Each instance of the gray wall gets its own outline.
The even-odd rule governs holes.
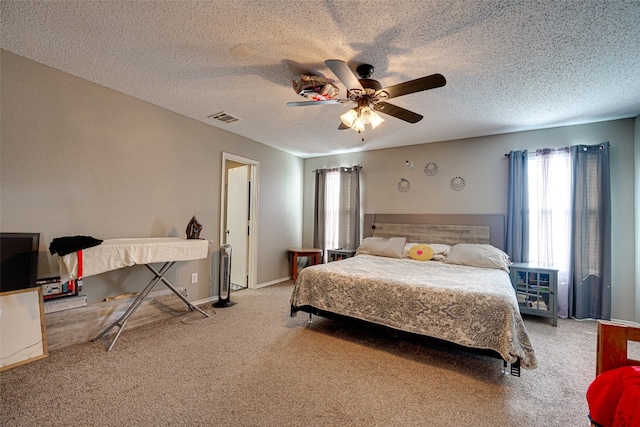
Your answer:
[[[506,214],[507,202],[507,160],[504,155],[512,150],[567,146],[578,144],[595,144],[606,141],[610,142],[613,230],[613,282],[612,301],[613,317],[633,321],[639,321],[636,305],[638,287],[636,269],[635,217],[638,211],[634,186],[638,178],[634,173],[634,131],[637,146],[637,132],[634,128],[634,118],[606,122],[435,143],[306,159],[304,175],[304,220],[303,243],[312,246],[314,169],[358,164],[362,166],[362,196],[364,213]],[[461,191],[453,191],[448,184],[456,175],[464,178],[467,186]],[[438,164],[438,175],[428,177],[423,170],[429,161]],[[411,190],[406,193],[398,192],[397,185],[403,177],[411,182]],[[413,170],[405,168],[407,159],[415,164]]]
[[[212,264],[206,260],[178,263],[168,276],[173,283],[187,288],[190,300],[195,301],[217,295],[217,269],[222,151],[260,161],[257,283],[261,285],[289,277],[287,247],[300,246],[302,237],[302,159],[62,72],[5,51],[1,51],[0,196],[0,231],[41,232],[38,277],[59,276],[56,258],[47,252],[52,238],[70,235],[89,235],[100,238],[185,236],[186,225],[194,214],[203,225],[202,237],[211,241]],[[84,292],[92,302],[123,293],[138,291],[150,280],[151,273],[141,265],[86,278]],[[199,272],[199,284],[191,285],[191,272]],[[210,269],[214,279],[210,281]]]

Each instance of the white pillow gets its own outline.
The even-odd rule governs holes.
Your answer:
[[[451,246],[444,244],[431,244],[427,243],[433,250],[434,256],[433,254],[432,260],[443,261],[448,254],[451,248]],[[406,243],[404,249],[402,257],[405,258],[410,258],[410,251],[412,247],[419,243]]]
[[[387,239],[374,237],[366,237],[358,248],[357,247],[356,255],[364,254],[396,258],[401,258],[403,254],[403,250],[407,239],[403,237],[396,237]]]
[[[451,249],[444,262],[448,264],[452,264],[465,265],[486,268],[501,269],[509,273],[508,265],[511,263],[508,255],[499,249],[489,244],[455,244]]]

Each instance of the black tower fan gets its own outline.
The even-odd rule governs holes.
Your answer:
[[[219,296],[218,301],[213,304],[214,307],[228,307],[234,305],[235,303],[230,301],[231,285],[231,258],[232,250],[231,245],[227,244],[221,245],[220,256],[220,264],[219,287]]]

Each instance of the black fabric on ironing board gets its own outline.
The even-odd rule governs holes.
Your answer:
[[[49,246],[49,250],[52,255],[56,252],[60,257],[77,251],[99,245],[104,241],[90,236],[66,236],[64,237],[54,238]]]

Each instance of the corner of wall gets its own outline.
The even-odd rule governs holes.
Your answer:
[[[635,250],[636,254],[635,271],[635,298],[636,304],[635,321],[640,324],[640,240],[640,208],[638,207],[640,200],[640,115],[635,117],[634,126],[634,166],[635,188]]]

